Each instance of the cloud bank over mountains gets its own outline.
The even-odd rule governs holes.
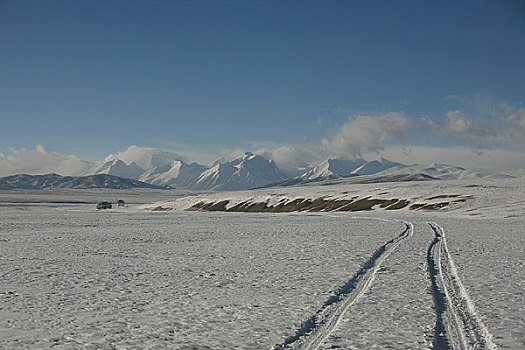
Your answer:
[[[473,121],[468,114],[459,110],[454,110],[446,113],[446,120],[442,123],[437,123],[427,119],[422,119],[427,123],[439,134],[443,135],[456,137],[461,139],[477,153],[481,154],[483,150],[491,148],[491,144],[490,139],[497,137],[496,128],[491,125],[484,125],[479,122]]]
[[[385,114],[375,116],[365,115],[359,115],[355,117],[350,117],[339,129],[338,133],[332,139],[323,139],[322,144],[323,148],[338,154],[347,156],[351,158],[356,158],[362,156],[364,151],[373,152],[378,153],[384,149],[384,144],[393,140],[404,144],[404,135],[408,127],[408,121],[404,113],[394,112],[390,112]]]
[[[174,152],[150,147],[141,147],[134,145],[123,151],[108,155],[103,161],[97,163],[84,160],[74,155],[65,155],[46,150],[42,145],[38,145],[33,149],[11,149],[11,154],[7,155],[0,153],[0,176],[5,176],[24,173],[35,175],[39,174],[56,173],[63,175],[81,176],[94,174],[96,168],[101,173],[106,173],[112,166],[114,170],[121,167],[124,172],[138,165],[141,170],[162,168],[162,164],[170,164],[172,172],[185,166],[190,166],[194,168],[203,168],[198,164],[193,165],[177,159],[178,155]],[[423,165],[431,163],[439,163],[457,165],[475,169],[483,169],[506,173],[520,177],[525,176],[525,156],[523,152],[517,151],[498,149],[485,150],[482,154],[473,153],[471,149],[463,147],[455,147],[447,148],[420,146],[411,146],[411,153],[407,156],[405,146],[391,146],[381,151],[381,156],[393,161],[405,164],[417,163]],[[318,165],[330,158],[339,157],[314,144],[306,144],[298,146],[285,146],[272,149],[260,149],[253,152],[273,160],[281,170],[291,177],[300,175],[313,166]],[[373,153],[366,153],[366,159],[379,158]],[[232,161],[232,156],[216,162],[217,164]]]
[[[64,155],[59,153],[46,150],[42,145],[38,144],[32,149],[16,149],[10,148],[10,154],[4,154],[0,152],[0,176],[4,176],[24,173],[29,174],[42,174],[55,172],[66,175],[81,175],[90,169],[95,163],[83,160],[74,155]]]
[[[475,152],[480,154],[487,150],[495,147],[508,148],[521,147],[525,146],[525,108],[511,106],[504,102],[481,94],[473,96],[453,96],[448,98],[456,102],[457,108],[448,111],[437,121],[422,117],[422,121],[431,127],[436,135],[458,141],[469,147]]]
[[[504,102],[481,95],[470,97],[450,97],[456,105],[437,118],[420,117],[421,124],[430,127],[429,137],[434,137],[440,141],[441,146],[410,145],[408,141],[413,134],[420,132],[416,120],[408,118],[404,112],[391,112],[380,114],[354,114],[338,127],[331,137],[322,138],[319,143],[305,142],[301,144],[277,146],[274,142],[262,143],[253,152],[274,161],[279,168],[290,176],[300,175],[308,168],[334,157],[340,157],[348,159],[384,157],[403,164],[436,162],[463,165],[467,164],[478,169],[496,170],[520,176],[525,175],[525,108],[510,106]],[[101,173],[110,167],[120,167],[124,172],[131,168],[137,173],[172,163],[172,172],[184,165],[172,162],[180,162],[190,165],[193,161],[202,163],[202,159],[188,159],[186,155],[204,154],[202,150],[179,152],[168,149],[131,145],[126,149],[109,155],[102,161],[94,163],[74,155],[62,154],[45,149],[42,145],[38,144],[32,149],[10,149],[5,153],[0,153],[0,176],[19,174],[42,174],[54,172],[63,175],[88,175],[97,165]],[[226,150],[222,149],[216,154],[206,154],[219,160],[208,166],[233,160],[247,149]]]
[[[131,145],[124,151],[120,151],[114,154],[111,154],[106,157],[104,161],[107,162],[114,160],[119,159],[127,164],[134,163],[143,169],[160,166],[171,162],[175,160],[180,160],[187,161],[186,157],[179,154],[174,151],[150,147],[140,147],[136,145]]]

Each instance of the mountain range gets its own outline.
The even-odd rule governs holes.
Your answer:
[[[330,158],[306,171],[306,172],[298,177],[305,180],[316,180],[322,178],[335,178],[351,176],[368,175],[376,174],[377,173],[393,167],[400,166],[400,163],[392,162],[382,158],[379,160],[367,161],[361,158],[354,159],[354,160],[343,158]]]
[[[284,180],[289,177],[280,170],[273,161],[262,156],[246,152],[240,156],[231,160],[221,159],[215,162],[209,167],[196,163],[189,164],[181,160],[172,160],[165,164],[153,166],[159,162],[150,162],[150,168],[143,169],[133,161],[127,164],[121,159],[109,156],[100,164],[96,165],[90,173],[100,174],[104,173],[121,177],[135,179],[155,185],[198,190],[235,190],[257,188],[275,182]],[[153,154],[152,159],[156,159]]]
[[[126,163],[122,160],[114,156],[108,157],[92,171],[96,173],[106,173],[118,176],[136,179],[153,185],[198,190],[241,190],[278,185],[283,186],[331,181],[336,183],[340,179],[355,178],[352,183],[413,181],[486,178],[490,177],[501,178],[510,176],[502,174],[470,170],[461,167],[443,164],[432,164],[428,166],[412,165],[406,165],[390,161],[384,158],[368,161],[362,158],[351,159],[341,157],[328,159],[306,169],[299,176],[290,176],[279,169],[276,163],[270,159],[249,152],[245,153],[233,159],[222,158],[207,166],[196,163],[189,164],[181,160],[171,158],[164,154],[158,157],[152,154],[151,159],[156,161],[142,162],[148,169],[143,169],[133,161]],[[163,165],[160,160],[171,160]]]
[[[0,178],[0,190],[25,189],[37,190],[48,189],[68,188],[75,189],[91,189],[98,188],[121,189],[141,188],[158,189],[169,189],[169,186],[158,186],[132,179],[118,177],[113,175],[103,174],[84,176],[63,176],[52,173],[43,175],[34,175],[22,174],[9,176]]]
[[[291,176],[280,170],[273,160],[248,152],[233,159],[222,158],[208,166],[195,163],[188,163],[180,159],[176,155],[165,152],[156,153],[153,151],[134,157],[126,153],[110,155],[80,177],[63,176],[52,174],[34,176],[28,175],[16,175],[0,179],[0,189],[25,188],[132,188],[136,187],[157,188],[177,188],[197,190],[241,190],[278,185],[285,186],[331,181],[339,182],[339,179],[360,178],[350,181],[353,183],[434,180],[497,178],[511,177],[503,174],[471,170],[456,166],[435,163],[428,166],[412,165],[405,165],[382,158],[369,161],[362,158],[351,159],[345,158],[331,158],[305,169],[303,173],[297,176]]]

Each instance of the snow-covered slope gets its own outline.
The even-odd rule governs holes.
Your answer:
[[[314,182],[334,180],[344,177],[354,177],[366,175],[372,175],[393,167],[401,165],[400,163],[392,162],[383,158],[379,160],[367,161],[361,158],[353,159],[355,160],[344,158],[331,158],[311,168],[300,176],[277,183],[274,185],[280,185],[287,186]],[[405,175],[421,175],[418,173],[402,174]],[[384,176],[381,181],[386,181]],[[398,177],[392,178],[397,179]]]
[[[114,159],[107,157],[102,163],[95,167],[94,171],[91,171],[89,175],[94,174],[107,174],[125,178],[138,179],[143,172],[145,171],[134,162],[131,162],[129,165],[119,159]]]
[[[231,161],[216,164],[212,167],[201,174],[196,183],[191,186],[192,189],[234,190],[255,188],[286,179],[286,175],[282,173],[273,161],[259,155],[255,155],[247,151],[244,155]]]
[[[367,183],[351,183],[362,177],[337,178],[332,186],[320,182],[299,186],[259,189],[246,191],[211,193],[175,199],[171,201],[159,202],[143,206],[142,209],[157,210],[190,210],[244,212],[280,212],[303,211],[315,212],[368,211],[403,212],[408,213],[453,212],[461,216],[473,217],[478,215],[488,217],[523,216],[525,205],[522,197],[525,183],[522,179],[511,178],[507,179],[471,179],[440,181],[422,181]]]
[[[370,175],[378,173],[390,168],[401,165],[400,163],[392,162],[386,159],[382,158],[379,160],[375,160],[365,163],[351,172],[352,175]]]
[[[331,158],[315,166],[300,176],[300,178],[307,180],[311,180],[321,178],[334,178],[342,176],[348,176],[356,169],[367,163],[364,159],[360,158],[354,160],[343,158]]]
[[[121,177],[135,179],[157,185],[166,185],[181,188],[186,188],[202,190],[233,190],[248,189],[263,186],[273,182],[284,180],[288,177],[279,169],[273,161],[261,156],[247,152],[243,155],[233,160],[220,159],[210,168],[196,163],[188,164],[180,160],[172,160],[167,163],[162,163],[168,155],[163,153],[159,154],[152,153],[150,158],[141,161],[145,164],[157,165],[148,167],[144,170],[134,162],[127,164],[113,155],[109,156],[90,173],[95,174],[109,174]]]
[[[149,170],[140,176],[139,180],[157,185],[168,185],[172,187],[183,187],[181,188],[191,187],[198,179],[200,174],[207,169],[205,166],[195,163],[187,164],[179,160],[176,160],[169,163]]]
[[[135,145],[131,145],[124,151],[111,154],[106,157],[106,161],[117,159],[119,159],[128,164],[133,162],[143,169],[147,170],[167,164],[175,160],[181,160],[185,158],[172,151],[149,147],[140,147]]]
[[[361,158],[358,158],[354,160],[343,158],[331,158],[313,167],[297,178],[304,180],[315,180],[323,178],[334,178],[350,176],[367,175],[372,175],[390,168],[401,165],[400,163],[392,162],[383,158],[379,160],[367,161]]]

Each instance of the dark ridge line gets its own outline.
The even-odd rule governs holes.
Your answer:
[[[335,295],[331,296],[316,313],[307,319],[296,332],[294,335],[290,336],[282,343],[274,346],[274,350],[280,350],[284,349],[289,345],[295,342],[306,335],[312,332],[316,328],[316,325],[320,326],[324,323],[317,324],[318,316],[328,307],[341,301],[354,290],[361,277],[366,274],[366,272],[372,268],[377,260],[384,252],[387,246],[404,236],[410,229],[408,224],[405,224],[405,230],[400,235],[395,237],[388,241],[376,250],[372,256],[368,259],[349,281],[339,288]]]
[[[430,224],[429,224],[435,234],[435,236],[427,251],[427,260],[428,270],[431,282],[431,288],[434,304],[434,308],[436,312],[436,321],[434,329],[433,342],[433,349],[442,350],[446,350],[451,349],[447,336],[445,327],[443,321],[443,316],[446,310],[446,304],[445,295],[439,288],[436,277],[438,273],[432,254],[434,246],[441,240],[441,236],[435,228]]]

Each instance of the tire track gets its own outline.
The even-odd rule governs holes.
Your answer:
[[[441,226],[433,222],[428,224],[434,232],[435,237],[427,252],[427,258],[437,318],[435,327],[433,344],[435,349],[447,349],[451,348],[464,350],[475,349],[496,349],[497,347],[492,340],[492,336],[476,311],[473,303],[467,293],[466,289],[462,283],[455,264],[448,249],[445,232]]]
[[[431,282],[431,290],[433,298],[436,315],[436,319],[433,337],[433,349],[442,350],[450,349],[450,347],[445,328],[443,317],[446,309],[447,301],[445,294],[441,292],[437,279],[439,275],[439,269],[436,265],[440,266],[441,256],[441,235],[435,231],[435,237],[427,251],[427,260],[428,270]]]
[[[317,349],[330,335],[337,327],[346,311],[353,305],[359,301],[370,287],[382,263],[395,249],[403,240],[409,237],[413,234],[413,223],[402,221],[405,225],[404,231],[399,235],[388,241],[376,250],[372,256],[367,260],[354,276],[341,287],[336,293],[328,299],[318,311],[304,322],[294,335],[290,336],[282,343],[274,346],[273,349],[278,350],[289,348],[299,349]]]

